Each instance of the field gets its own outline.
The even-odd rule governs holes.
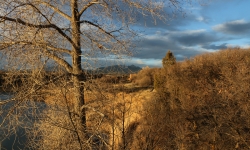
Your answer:
[[[87,114],[87,122],[88,129],[92,134],[101,135],[104,141],[108,143],[115,149],[120,149],[121,145],[125,145],[127,147],[131,147],[133,143],[131,141],[135,133],[140,130],[143,123],[143,115],[145,114],[144,105],[150,100],[152,96],[155,92],[153,91],[153,87],[142,87],[138,86],[133,83],[126,79],[120,79],[120,81],[114,80],[110,81],[110,78],[116,79],[118,77],[115,75],[110,75],[105,77],[98,79],[91,80],[91,84],[89,86],[85,91],[85,95]],[[71,107],[73,94],[73,89],[64,87],[60,88],[54,88],[41,91],[45,93],[51,93],[44,97],[45,103],[52,107],[60,108],[60,110],[67,107]],[[56,120],[58,115],[52,117]],[[121,143],[125,140],[123,139],[127,139],[126,143]],[[127,136],[130,134],[130,137]]]

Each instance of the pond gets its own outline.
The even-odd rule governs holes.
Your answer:
[[[4,149],[10,150],[15,149],[13,150],[20,149],[25,149],[25,144],[27,140],[27,137],[25,133],[25,129],[22,127],[20,127],[16,128],[15,133],[16,134],[13,134],[7,138],[6,139],[6,135],[9,125],[7,120],[6,124],[5,122],[1,128],[0,126],[0,150],[6,150]],[[34,111],[34,109],[29,108],[29,104],[26,105],[28,106],[27,108],[24,112],[24,114],[22,114],[26,117],[21,117],[22,122],[24,122],[24,126],[32,126],[32,120],[36,120],[35,119],[31,114],[33,114],[29,112]],[[0,93],[0,101],[3,100],[5,100],[11,97],[11,94],[5,93]],[[36,102],[36,104],[35,104],[40,111],[39,112],[43,110],[46,106],[45,103],[41,102]],[[14,106],[10,103],[4,107],[1,107],[0,109],[4,109],[4,110],[0,110],[0,112],[4,112],[2,111],[6,110],[12,106]],[[1,113],[0,120],[0,125],[1,123],[2,125],[5,114],[3,113]],[[27,115],[29,118],[28,122],[27,119]],[[34,106],[33,104],[32,106]],[[30,120],[31,118],[31,122]]]

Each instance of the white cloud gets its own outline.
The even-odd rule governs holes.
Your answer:
[[[196,30],[192,30],[178,31],[174,31],[170,32],[170,34],[175,35],[192,35],[197,34],[204,33],[207,31],[204,29],[200,29]]]
[[[201,22],[202,22],[206,19],[204,17],[200,16],[195,19]]]
[[[144,64],[146,63],[142,61],[144,60],[138,59],[134,61],[136,62],[134,63],[139,64]]]
[[[250,48],[250,44],[244,44],[246,45],[242,45],[241,47],[247,49],[249,49]]]

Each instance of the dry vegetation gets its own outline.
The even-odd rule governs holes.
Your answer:
[[[154,0],[150,1],[146,0],[120,0],[118,1],[110,0],[9,0],[0,0],[0,42],[1,56],[4,67],[14,73],[8,75],[5,80],[13,92],[12,98],[0,102],[1,111],[0,117],[5,119],[0,123],[0,127],[10,131],[8,135],[3,137],[6,139],[10,135],[18,131],[18,125],[22,123],[32,125],[34,120],[30,119],[29,123],[21,117],[30,118],[23,112],[38,108],[36,105],[30,106],[25,104],[36,100],[43,101],[47,96],[46,90],[57,89],[62,93],[63,97],[54,97],[56,102],[64,101],[66,104],[62,106],[50,105],[40,118],[39,114],[34,114],[36,123],[51,122],[49,126],[43,126],[50,132],[42,132],[42,124],[34,127],[34,136],[37,128],[37,135],[30,146],[36,149],[88,149],[92,148],[92,143],[101,142],[92,138],[94,134],[91,129],[87,128],[88,123],[86,118],[89,107],[85,99],[86,81],[86,77],[83,73],[95,64],[100,63],[118,58],[125,58],[131,55],[139,35],[134,29],[131,29],[141,15],[150,17],[152,21],[164,20],[168,16],[165,12],[165,4],[173,12],[181,12],[182,7],[177,6],[176,2],[172,1],[167,2],[160,0]],[[48,79],[42,74],[46,67],[54,65],[60,66],[64,74],[69,74],[69,79],[52,77],[52,80]],[[16,73],[20,73],[24,75],[20,81],[15,79]],[[15,120],[19,123],[10,124],[7,120]],[[98,92],[98,100],[102,101],[102,94]],[[56,136],[56,132],[51,138],[52,131],[57,131],[60,136]],[[25,72],[29,74],[32,72],[32,76],[25,76]],[[54,126],[62,130],[52,130]],[[63,124],[64,118],[68,120]],[[53,122],[53,115],[56,117]],[[70,96],[66,95],[70,92]],[[68,101],[71,105],[67,105]],[[63,132],[64,128],[67,132]]]
[[[88,113],[89,126],[92,134],[104,140],[102,148],[119,149],[249,149],[250,121],[248,116],[250,115],[249,109],[250,61],[250,50],[230,49],[213,53],[205,54],[186,61],[177,63],[161,70],[146,68],[139,72],[132,80],[132,84],[138,88],[132,86],[131,83],[121,83],[117,82],[116,77],[112,77],[116,83],[106,82],[111,80],[111,76],[107,79],[99,79],[92,82],[90,89],[94,89],[86,92],[87,103],[89,107]],[[161,74],[164,79],[163,87],[152,93],[152,88],[139,88],[143,86],[152,87],[152,81],[148,84],[139,84],[143,78],[151,79],[155,73]],[[99,85],[94,87],[93,85]]]
[[[173,149],[189,150],[198,149],[250,149],[250,121],[249,117],[250,113],[249,103],[250,93],[250,50],[239,49],[235,48],[201,55],[189,60],[172,64],[160,69],[155,69],[145,68],[137,74],[132,81],[128,81],[128,76],[104,76],[99,79],[93,79],[86,82],[85,96],[86,104],[85,106],[87,118],[87,134],[80,138],[81,146],[86,149],[129,149],[133,150],[142,149],[158,150]],[[60,78],[51,84],[47,84],[47,88],[39,90],[33,96],[37,95],[44,100],[47,106],[38,116],[39,120],[34,122],[34,127],[25,130],[30,134],[30,145],[35,149],[69,149],[79,149],[79,136],[75,129],[72,118],[71,110],[73,98],[71,89],[72,85],[67,78]],[[152,86],[157,75],[159,80],[162,79],[161,86],[152,91]],[[144,77],[146,84],[141,84]],[[50,91],[50,96],[46,90]]]
[[[250,131],[249,106],[250,76],[250,51],[236,48],[221,51],[214,53],[203,54],[192,59],[172,65],[167,68],[163,69],[165,81],[163,90],[158,90],[155,98],[146,105],[150,113],[154,117],[146,117],[145,120],[154,134],[150,134],[150,138],[154,142],[156,138],[158,141],[155,145],[156,149],[249,149],[250,143],[249,139]]]
[[[4,67],[8,71],[7,75],[0,79],[5,84],[1,84],[3,90],[11,90],[11,97],[0,101],[0,145],[7,139],[14,136],[14,145],[8,149],[18,149],[15,143],[19,143],[18,138],[28,137],[30,139],[20,149],[105,149],[148,149],[161,148],[156,144],[165,142],[162,140],[152,140],[152,133],[147,131],[153,131],[154,124],[147,123],[147,114],[153,117],[154,111],[151,107],[145,106],[150,113],[142,113],[133,117],[132,113],[137,106],[144,106],[136,95],[130,97],[126,94],[136,89],[137,93],[141,90],[137,88],[129,89],[122,85],[114,85],[106,83],[116,81],[111,78],[103,81],[86,79],[85,71],[90,68],[100,59],[100,63],[107,60],[131,56],[134,45],[140,36],[133,28],[136,22],[144,16],[154,22],[161,20],[165,21],[173,15],[164,11],[166,7],[174,14],[185,11],[183,7],[192,4],[192,0],[172,1],[154,0],[63,0],[0,0],[0,46]],[[150,71],[141,71],[142,76],[150,77],[135,81],[138,85],[147,87],[153,84],[153,77]],[[48,74],[46,67],[55,66],[55,69],[48,69],[56,72],[56,76]],[[129,118],[140,118],[145,117],[141,122],[134,119],[130,122]],[[149,128],[144,133],[144,125]],[[20,134],[20,129],[25,131]]]
[[[132,74],[130,78],[130,81],[136,85],[142,87],[149,87],[154,85],[154,75],[159,69],[157,68],[153,68],[145,67],[136,74]]]
[[[125,79],[115,76],[105,76],[101,78],[89,81],[88,88],[85,92],[85,97],[86,101],[88,134],[85,139],[87,141],[81,141],[87,145],[82,146],[89,149],[96,147],[103,149],[135,149],[133,143],[135,141],[136,131],[141,126],[143,110],[144,112],[143,105],[145,102],[150,100],[152,92],[152,88],[144,88],[131,86],[131,83],[124,83]],[[36,134],[31,137],[33,142],[31,143],[35,149],[46,149],[46,147],[65,149],[71,148],[75,149],[79,148],[78,141],[73,140],[76,139],[72,124],[70,116],[67,111],[71,106],[72,102],[71,89],[68,87],[66,88],[62,86],[62,88],[54,88],[53,90],[49,90],[51,94],[44,97],[44,101],[48,104],[49,109],[45,109],[43,119],[35,124]],[[38,138],[40,139],[34,143],[34,138]],[[54,142],[49,142],[53,139]],[[116,82],[110,82],[111,80]],[[34,131],[30,132],[34,134]]]

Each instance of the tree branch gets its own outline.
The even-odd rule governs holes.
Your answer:
[[[30,3],[21,3],[21,4],[13,8],[10,12],[5,15],[6,16],[8,16],[10,14],[16,9],[20,7],[22,7],[28,5],[35,9],[39,14],[40,14],[50,23],[49,19],[40,11],[41,10],[37,8],[34,4]]]
[[[86,23],[91,25],[97,28],[102,32],[106,34],[115,40],[120,44],[123,46],[125,45],[113,35],[112,34],[112,33],[117,32],[120,30],[122,29],[120,29],[108,32],[98,25],[90,21],[85,20],[81,20],[83,21],[80,21],[80,23]],[[105,48],[101,45],[97,44],[97,45],[100,49]],[[92,39],[91,41],[93,41]]]
[[[5,48],[11,47],[11,46],[19,44],[22,45],[26,45],[41,46],[43,51],[46,56],[52,59],[58,63],[58,64],[62,66],[70,73],[72,73],[72,68],[70,64],[63,59],[50,52],[46,48],[50,49],[54,51],[57,51],[69,54],[71,54],[71,51],[70,51],[66,49],[57,48],[44,44],[33,42],[17,41],[19,42],[6,42],[0,43],[0,50],[1,50]]]
[[[54,6],[46,2],[42,1],[39,2],[42,4],[43,4],[47,6],[59,14],[65,18],[70,21],[71,19],[71,17],[60,10]]]
[[[36,9],[38,13],[42,15],[47,21],[47,22],[51,24],[49,20],[38,8],[34,5],[30,3],[26,4],[29,5],[35,9]]]
[[[67,62],[63,59],[51,53],[47,50],[44,50],[45,55],[46,55],[50,58],[57,62],[58,64],[62,66],[70,73],[74,72],[73,71],[72,66]]]
[[[51,50],[56,51],[58,51],[64,53],[71,54],[71,51],[67,49],[59,48],[58,48],[51,46],[47,45],[46,47]]]
[[[15,42],[0,42],[0,50],[4,49],[11,46],[18,44],[23,45],[29,45],[38,46],[42,46],[43,48],[47,48],[53,51],[56,51],[64,53],[71,54],[71,51],[67,49],[59,48],[54,47],[46,44],[47,43],[40,43],[36,41],[37,42],[31,42],[21,41],[17,41]]]
[[[0,23],[5,21],[6,20],[12,22],[18,23],[22,25],[34,28],[40,28],[38,29],[45,28],[52,28],[56,30],[64,37],[75,47],[76,47],[74,43],[69,36],[64,33],[59,27],[54,24],[48,24],[42,25],[40,24],[38,25],[26,22],[20,19],[21,18],[16,18],[16,19],[4,16],[0,16],[0,19],[2,19],[0,22]]]
[[[102,28],[98,25],[90,21],[85,20],[81,20],[83,21],[80,21],[80,23],[86,23],[91,25],[97,28],[103,32],[104,33],[110,36],[115,39],[115,37],[110,33],[112,32],[108,32]]]
[[[90,2],[82,8],[82,9],[79,13],[79,17],[91,6],[95,4],[98,4],[99,3],[98,0],[92,0],[94,1]]]

